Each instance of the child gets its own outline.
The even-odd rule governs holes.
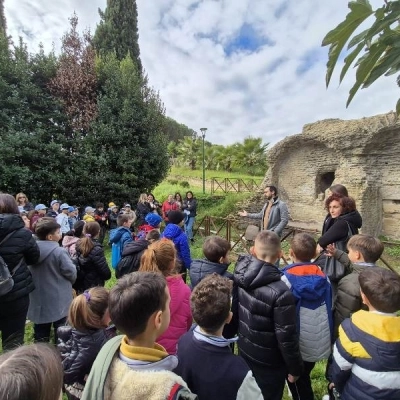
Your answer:
[[[141,265],[139,271],[148,272],[159,272],[166,278],[171,300],[169,305],[170,311],[170,322],[169,326],[163,334],[157,339],[157,343],[161,344],[169,354],[176,354],[176,346],[179,339],[183,334],[189,330],[192,324],[192,318],[190,308],[190,289],[183,281],[180,275],[175,273],[176,259],[176,251],[173,242],[169,240],[164,239],[153,243],[144,252],[141,258]]]
[[[94,208],[89,206],[85,208],[85,214],[84,214],[82,219],[86,222],[95,222],[94,214],[95,210]]]
[[[50,341],[50,336],[51,327],[53,324],[55,339],[57,343],[57,328],[65,323],[69,307],[72,300],[72,284],[75,282],[77,274],[76,268],[69,256],[67,251],[58,244],[61,238],[60,226],[53,218],[44,218],[36,224],[36,234],[38,238],[37,244],[40,250],[40,256],[39,261],[29,267],[33,278],[35,290],[29,294],[30,302],[27,318],[31,320],[34,324],[34,341]]]
[[[38,221],[46,215],[46,211],[47,209],[45,205],[43,204],[38,204],[35,208],[35,212],[30,221],[30,230],[33,232],[35,232],[36,225]]]
[[[69,310],[68,321],[71,326],[65,326],[58,328],[58,348],[61,354],[64,371],[64,388],[69,400],[73,400],[80,399],[85,383],[86,379],[90,372],[93,363],[99,351],[106,341],[116,335],[115,327],[108,327],[110,320],[108,309],[109,292],[103,287],[96,287],[86,291],[74,299]]]
[[[334,359],[332,367],[332,376],[335,387],[343,399],[387,400],[400,398],[400,318],[396,313],[400,308],[400,278],[398,274],[380,267],[366,268],[358,276],[362,300],[370,311],[360,310],[344,321],[339,328],[339,338],[334,347]]]
[[[68,252],[71,258],[74,259],[76,258],[76,245],[80,238],[82,237],[83,233],[83,229],[85,225],[85,221],[77,221],[74,225],[73,230],[69,231],[64,237],[62,241],[62,245]]]
[[[112,267],[115,269],[121,259],[124,246],[128,243],[133,241],[132,234],[130,230],[130,227],[135,220],[130,218],[129,214],[120,214],[117,219],[118,228],[110,231],[110,236],[109,240],[112,245]]]
[[[82,400],[103,400],[136,398],[157,400],[178,399],[196,399],[182,379],[171,371],[177,366],[178,361],[176,357],[168,355],[163,347],[155,343],[157,338],[167,329],[170,318],[169,307],[170,297],[165,278],[159,273],[149,273],[133,272],[118,280],[116,285],[111,289],[109,301],[109,313],[118,330],[126,336],[119,336],[108,341],[101,350],[92,368],[84,389]]]
[[[68,217],[69,209],[69,205],[65,203],[64,203],[60,206],[60,210],[61,212],[57,215],[56,220],[56,222],[61,226],[60,230],[63,237],[67,232],[71,231],[70,230],[69,220]]]
[[[160,226],[162,221],[162,218],[157,214],[152,213],[148,213],[145,218],[145,220],[146,224],[139,226],[139,230],[137,236],[136,235],[136,240],[145,239],[147,233],[155,229],[160,230]]]
[[[118,227],[117,222],[118,214],[119,216],[118,206],[112,203],[109,204],[113,204],[109,210],[108,215],[108,226],[110,231],[117,228]]]
[[[70,230],[73,230],[74,228],[75,223],[78,222],[78,218],[77,217],[78,211],[76,207],[72,206],[70,206],[68,210],[68,220],[70,228]]]
[[[254,256],[250,255],[240,256],[236,265],[234,275],[235,282],[238,286],[239,312],[239,338],[238,345],[240,353],[250,367],[263,394],[265,400],[281,400],[286,378],[293,383],[302,372],[303,365],[299,349],[299,344],[296,326],[296,311],[295,300],[287,286],[281,279],[281,272],[274,264],[280,257],[281,253],[280,238],[274,231],[262,231],[256,236],[253,251]]]
[[[111,272],[108,266],[107,261],[104,255],[104,251],[102,245],[97,240],[100,233],[100,225],[96,222],[89,222],[84,225],[83,232],[83,237],[76,243],[77,262],[79,269],[79,281],[74,287],[77,292],[81,293],[85,290],[97,286],[104,286],[106,280],[111,279]]]
[[[186,282],[186,271],[190,268],[191,262],[190,249],[188,239],[182,228],[185,215],[182,211],[169,211],[168,218],[169,222],[168,224],[163,232],[162,237],[172,240],[174,244],[177,251],[178,260],[180,264],[180,271],[179,271],[182,275],[184,281]]]
[[[20,400],[24,399],[35,400],[54,400],[62,398],[62,393],[63,371],[59,355],[57,351],[54,347],[44,344],[39,343],[19,347],[14,350],[3,353],[0,357],[0,398],[10,400]]]
[[[96,210],[95,208],[94,215],[95,221],[99,223],[100,227],[100,232],[98,240],[101,245],[103,245],[104,240],[107,228],[107,214],[105,210],[104,209],[104,204],[102,203],[97,203],[96,206]]]
[[[144,240],[140,240],[127,243],[123,251],[121,259],[117,266],[115,271],[115,275],[117,279],[121,278],[124,275],[133,272],[138,271],[140,267],[141,258],[144,252],[148,247],[152,243],[160,239],[160,233],[158,229],[154,229],[148,232]]]
[[[349,252],[348,254],[342,251],[336,249],[331,245],[327,246],[327,255],[332,256],[339,260],[345,267],[348,271],[348,275],[341,279],[338,284],[337,294],[334,307],[334,334],[336,339],[338,334],[338,329],[343,320],[349,317],[354,313],[362,308],[362,301],[360,293],[360,287],[358,281],[359,274],[365,269],[376,266],[376,263],[382,254],[384,249],[382,242],[378,239],[369,235],[359,234],[351,237],[347,245]]]
[[[229,263],[229,254],[231,247],[229,242],[224,238],[217,236],[210,236],[204,241],[203,248],[204,259],[196,259],[192,261],[189,274],[190,274],[191,285],[193,289],[205,276],[215,273],[233,280],[233,274],[228,271]]]
[[[294,400],[314,399],[310,376],[316,362],[328,358],[331,352],[331,346],[333,334],[332,307],[332,292],[330,283],[328,279],[318,266],[310,261],[316,254],[317,244],[313,237],[306,233],[297,233],[291,242],[290,255],[295,264],[289,265],[282,270],[284,277],[296,300],[297,320],[297,325],[299,336],[300,351],[304,364],[304,372],[296,382],[288,384]]]
[[[59,200],[53,199],[50,204],[50,208],[47,213],[46,216],[56,218],[59,213],[59,210],[61,202]]]
[[[229,346],[232,340],[228,340],[223,337],[224,325],[229,323],[232,317],[231,306],[231,292],[232,282],[214,273],[207,276],[195,287],[191,296],[191,308],[194,320],[198,324],[195,329],[190,331],[181,337],[178,344],[178,366],[175,371],[179,375],[187,382],[189,388],[198,395],[200,399],[222,399],[226,400],[247,399],[263,399],[262,394],[246,362],[240,357],[231,353]]]

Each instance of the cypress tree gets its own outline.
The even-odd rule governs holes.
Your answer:
[[[0,34],[3,34],[5,37],[6,35],[6,21],[4,11],[4,0],[0,0]]]
[[[98,54],[101,56],[114,52],[118,60],[123,60],[129,54],[132,59],[135,63],[138,71],[142,73],[142,64],[140,58],[140,51],[138,41],[138,16],[136,0],[107,0],[107,6],[104,12],[99,9],[99,13],[101,19],[100,23],[97,27],[93,40],[94,46]]]

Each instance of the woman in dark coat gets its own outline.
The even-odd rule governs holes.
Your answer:
[[[102,245],[96,241],[100,233],[100,225],[96,222],[89,222],[85,224],[83,231],[83,238],[78,241],[76,246],[78,275],[74,288],[79,294],[90,288],[98,286],[104,286],[106,280],[111,279],[111,272],[107,263]]]
[[[10,292],[0,297],[0,330],[2,334],[2,342],[3,350],[8,350],[12,348],[23,344],[24,338],[26,317],[29,306],[29,293],[34,290],[34,286],[31,274],[26,265],[35,263],[39,260],[40,253],[39,249],[30,231],[26,228],[19,212],[18,206],[14,197],[8,194],[0,194],[0,243],[0,255],[3,259],[11,273],[16,266],[20,265],[13,275],[14,285]]]

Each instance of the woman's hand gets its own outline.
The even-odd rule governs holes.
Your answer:
[[[336,253],[336,249],[334,244],[330,244],[326,246],[325,252],[328,257],[334,257]]]

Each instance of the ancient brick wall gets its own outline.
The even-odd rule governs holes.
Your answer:
[[[345,121],[341,120],[326,120],[306,125],[301,134],[287,137],[272,148],[269,153],[270,168],[266,176],[264,184],[273,184],[279,188],[279,195],[288,205],[291,217],[290,225],[312,229],[320,229],[325,215],[324,204],[327,194],[327,190],[332,184],[340,183],[346,186],[351,196],[355,198],[358,209],[363,217],[363,232],[378,235],[382,234],[394,238],[400,238],[400,125],[394,113],[390,113],[360,120]]]

